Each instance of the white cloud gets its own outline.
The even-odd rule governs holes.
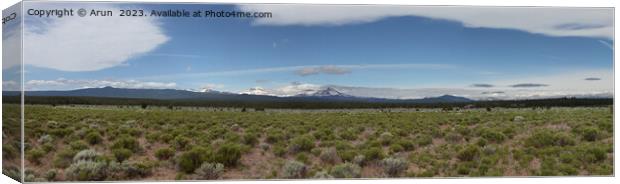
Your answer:
[[[41,18],[29,17],[24,31],[24,64],[29,65],[54,69],[64,71],[94,71],[108,68],[124,64],[127,60],[149,52],[170,39],[164,33],[157,20],[149,17],[123,17],[119,16],[103,17],[75,17],[51,18]],[[119,7],[112,7],[99,4],[94,6],[84,8],[88,9],[93,8],[111,10],[118,12]]]
[[[463,6],[400,6],[378,5],[298,5],[276,4],[246,4],[237,7],[244,11],[268,11],[273,13],[273,17],[268,19],[254,19],[254,25],[295,25],[310,26],[321,25],[334,26],[365,23],[377,21],[388,17],[409,16],[416,16],[460,22],[466,27],[473,28],[489,28],[512,29],[552,36],[576,36],[605,38],[613,40],[613,8],[579,8],[557,7],[485,7]]]
[[[177,84],[173,82],[165,83],[167,82],[153,82],[133,80],[76,80],[59,78],[55,80],[30,80],[25,83],[25,90],[64,90],[69,89],[92,88],[104,87],[108,86],[118,88],[148,89],[169,89],[176,88]]]

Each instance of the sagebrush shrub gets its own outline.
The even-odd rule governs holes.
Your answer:
[[[335,148],[325,148],[321,153],[319,157],[323,162],[332,164],[336,162],[338,160],[338,156],[337,152]]]
[[[383,145],[387,145],[391,143],[393,138],[394,138],[393,134],[389,132],[384,132],[380,134],[379,138],[381,142]]]
[[[124,161],[128,159],[132,156],[133,152],[131,150],[123,148],[119,148],[117,149],[113,149],[112,151],[113,155],[118,162],[120,162]]]
[[[316,172],[314,176],[313,177],[313,178],[318,179],[331,179],[335,178],[326,171],[318,171],[320,172]]]
[[[73,159],[77,152],[71,149],[64,149],[57,152],[52,162],[53,162],[54,167],[59,168],[64,168],[68,167],[71,163]]]
[[[582,136],[584,140],[589,141],[596,141],[600,136],[600,132],[597,128],[591,127],[586,127],[588,128],[583,128],[581,131]]]
[[[571,136],[564,133],[558,132],[554,132],[545,129],[536,131],[529,137],[525,140],[525,145],[540,148],[550,146],[564,146],[575,145],[576,141]]]
[[[363,153],[366,159],[370,161],[371,160],[379,160],[384,158],[385,156],[385,154],[381,148],[376,147],[372,147],[372,148],[365,149]]]
[[[241,157],[241,146],[237,144],[233,143],[227,143],[223,145],[217,150],[215,157],[215,160],[219,163],[221,163],[227,166],[236,166],[238,163]]]
[[[106,169],[107,166],[105,162],[85,160],[79,160],[69,166],[65,171],[65,175],[67,179],[71,180],[84,181],[100,181],[105,179],[107,175]]]
[[[195,147],[190,150],[183,153],[179,156],[177,161],[179,170],[180,170],[186,173],[193,173],[196,168],[200,167],[201,164],[205,161],[209,161],[213,160],[213,153],[211,149],[210,148],[200,147]]]
[[[315,142],[314,137],[310,136],[300,136],[292,140],[289,146],[289,151],[292,151],[290,152],[295,153],[303,151],[310,151],[313,147],[314,149]]]
[[[40,159],[46,154],[45,151],[39,148],[35,148],[30,150],[26,153],[26,155],[27,159],[31,162],[36,163],[34,164],[39,164],[41,163]]]
[[[360,166],[364,166],[366,161],[366,159],[364,155],[358,155],[354,157],[352,161],[353,163],[358,165]]]
[[[336,178],[357,178],[361,177],[361,167],[357,165],[352,163],[346,162],[347,163],[340,164],[333,167],[330,173],[330,174]]]
[[[198,179],[205,180],[212,180],[219,179],[224,170],[224,165],[219,163],[203,163],[195,172],[198,178]]]
[[[93,131],[89,133],[85,136],[85,138],[86,142],[90,143],[92,145],[97,144],[101,142],[103,140],[101,136],[98,132],[94,131]]]
[[[141,149],[140,145],[137,139],[129,136],[127,135],[123,135],[115,140],[111,147],[114,149],[123,148],[125,149],[132,150],[134,153],[140,151]]]
[[[384,158],[381,163],[383,168],[384,173],[391,177],[395,177],[398,176],[406,170],[407,170],[408,166],[408,162],[406,160],[399,158]]]
[[[473,145],[469,145],[464,148],[460,150],[457,154],[457,158],[462,161],[471,161],[475,159],[480,153],[480,148],[477,146]]]
[[[157,150],[156,149],[155,155],[158,159],[162,160],[166,160],[174,156],[175,152],[175,151],[170,148],[161,148]]]
[[[432,136],[428,135],[420,135],[415,138],[415,142],[416,142],[418,146],[423,147],[421,146],[426,146],[431,144],[433,139]]]
[[[307,166],[305,164],[298,161],[288,160],[284,165],[282,169],[282,177],[285,178],[293,179],[298,178],[305,178],[308,170]]]
[[[75,162],[80,161],[94,161],[101,157],[101,154],[96,151],[92,149],[86,149],[88,150],[83,150],[79,152],[73,157],[73,161]]]

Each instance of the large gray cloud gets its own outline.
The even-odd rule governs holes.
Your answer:
[[[491,84],[490,84],[472,84],[471,87],[487,88],[490,88],[495,86]]]

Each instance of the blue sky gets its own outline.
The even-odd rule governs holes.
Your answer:
[[[140,7],[147,10],[180,9],[201,9],[251,11],[271,11],[275,18],[255,19],[223,18],[69,18],[65,19],[26,17],[26,28],[25,41],[26,88],[32,90],[63,90],[106,85],[121,87],[145,88],[210,89],[240,93],[268,94],[282,96],[315,91],[326,86],[335,86],[344,91],[365,96],[400,98],[412,98],[449,94],[480,98],[490,97],[488,93],[502,91],[494,96],[500,98],[525,98],[533,96],[591,95],[610,94],[613,90],[613,9],[576,9],[548,8],[543,11],[521,8],[507,10],[470,7],[455,8],[437,7],[400,7],[372,6],[358,7],[315,5],[190,5],[178,5],[99,4],[90,6],[96,8]],[[34,7],[74,6],[68,5],[30,4]],[[75,33],[75,27],[93,26],[80,29],[83,33]],[[115,29],[100,29],[108,24]],[[550,15],[541,17],[536,14]],[[512,15],[507,17],[500,13]]]

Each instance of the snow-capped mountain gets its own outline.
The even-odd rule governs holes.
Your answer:
[[[252,87],[245,91],[240,93],[240,94],[255,95],[273,95],[265,89],[266,88],[258,87]]]
[[[307,96],[324,97],[354,97],[346,94],[341,92],[336,89],[331,87],[327,87],[327,88],[320,90],[317,91]]]

